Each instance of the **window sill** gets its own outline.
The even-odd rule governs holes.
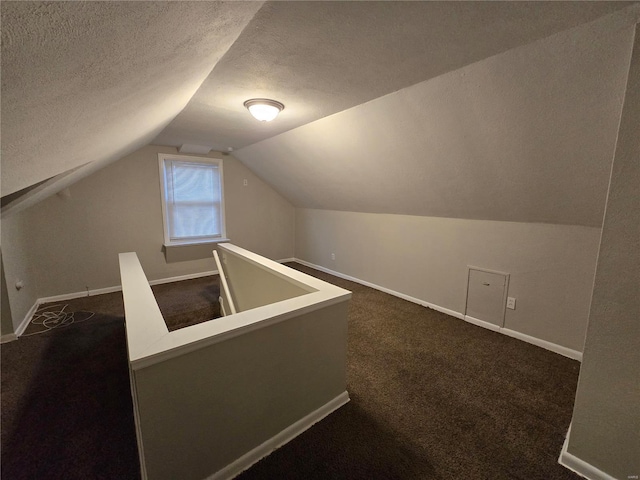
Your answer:
[[[203,241],[165,244],[163,246],[166,263],[170,263],[206,259],[210,259],[212,263],[213,261],[212,251],[218,243],[223,243],[231,241],[226,238],[219,238],[221,239]]]
[[[208,245],[220,243],[227,243],[231,241],[227,238],[218,238],[220,239],[210,240],[189,241],[166,243],[163,244],[164,248],[167,249],[177,247],[177,248],[201,245]]]

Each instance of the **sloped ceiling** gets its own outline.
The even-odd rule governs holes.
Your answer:
[[[601,226],[610,171],[629,64],[634,29],[624,15],[615,15],[509,51],[238,150],[234,155],[299,207],[352,211],[496,220]]]
[[[210,72],[261,6],[261,2],[16,2],[2,1],[1,5],[2,21],[2,176],[1,189],[4,196],[89,162],[98,163],[116,159],[149,143],[184,107]]]
[[[291,2],[267,2],[216,66],[187,106],[152,143],[160,145],[179,146],[184,143],[210,146],[215,150],[237,149],[491,56],[592,20],[620,8],[626,4],[601,2],[399,2],[395,1]],[[285,104],[285,109],[275,122],[259,124],[247,113],[242,103],[249,98],[273,98]]]
[[[382,96],[407,88],[433,78],[434,82],[459,68],[628,7],[629,2],[272,2],[16,2],[1,2],[2,20],[2,197],[23,190],[41,198],[150,142],[163,145],[200,144],[220,150],[244,148],[237,155],[300,206],[378,211],[366,189],[344,194],[339,205],[320,192],[321,183],[305,183],[306,187],[294,192],[284,179],[301,177],[316,170],[317,153],[331,143],[338,153],[352,149],[359,158],[369,157],[367,145],[352,142],[362,134],[345,135],[346,130],[359,125],[387,125],[387,119],[367,106]],[[323,135],[298,145],[306,150],[288,147],[278,134],[318,128],[317,122],[343,114],[351,120],[340,124],[341,135]],[[285,102],[286,108],[279,118],[268,125],[251,119],[242,104],[246,98],[267,96]],[[422,150],[419,134],[392,137],[378,127],[381,150],[394,151],[397,145]],[[397,113],[402,125],[434,120],[415,113],[415,102],[410,98]],[[286,149],[286,162],[278,166],[282,151],[260,161],[257,146],[267,139],[272,150]],[[397,213],[439,214],[440,209],[407,209],[397,204]],[[398,158],[397,182],[415,169]],[[450,111],[441,104],[442,115],[460,115],[461,105]],[[396,185],[396,192],[418,188],[412,182]],[[470,123],[464,135],[479,134]],[[436,180],[439,167],[435,165],[429,173]],[[344,184],[345,189],[360,188],[355,184]],[[51,177],[38,188],[28,188]],[[410,197],[424,198],[414,190]]]

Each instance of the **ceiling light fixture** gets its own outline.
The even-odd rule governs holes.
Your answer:
[[[248,109],[252,116],[258,120],[267,122],[271,121],[284,109],[284,105],[281,103],[273,100],[260,98],[262,99],[251,99],[244,102],[244,106]]]

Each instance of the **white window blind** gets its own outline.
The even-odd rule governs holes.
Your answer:
[[[222,203],[223,196],[220,167],[217,162],[201,162],[180,160],[173,158],[164,158],[163,166],[164,176],[164,186],[165,228],[169,243],[178,243],[182,241],[194,241],[221,238],[224,234]]]

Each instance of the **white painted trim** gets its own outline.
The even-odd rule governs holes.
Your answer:
[[[213,256],[217,267],[219,272],[223,272],[220,276],[220,294],[219,300],[222,310],[223,316],[227,316],[226,310],[224,307],[224,298],[226,298],[229,305],[230,314],[236,314],[237,312],[235,307],[233,298],[231,294],[223,268],[218,255],[217,251],[213,250]]]
[[[181,246],[185,244],[181,242],[172,243],[169,231],[169,220],[167,207],[166,172],[166,161],[175,161],[189,163],[216,165],[219,174],[220,194],[220,217],[221,229],[220,236],[215,238],[201,239],[194,243],[217,243],[223,240],[227,239],[226,230],[225,205],[223,162],[222,158],[185,155],[179,155],[171,153],[158,153],[159,173],[159,179],[161,194],[161,206],[163,222],[164,240],[165,247]]]
[[[558,461],[559,464],[579,475],[590,480],[616,480],[616,478],[602,471],[585,461],[568,452],[568,448],[571,426],[570,424]]]
[[[74,299],[89,296],[111,293],[121,291],[122,287],[120,285],[116,286],[94,289],[88,291],[82,291],[46,297],[38,298],[36,303],[35,308],[41,304]],[[220,274],[217,270],[208,271],[169,277],[149,281],[148,283],[153,286],[156,285],[170,283],[216,275]],[[296,262],[296,258],[288,258],[287,259],[275,260],[279,263]],[[29,319],[31,319],[34,310]]]
[[[122,290],[122,285],[114,286],[70,293],[51,296],[38,298],[14,333],[9,335],[13,335],[17,338],[25,331],[35,312],[41,304],[70,300],[83,297],[117,292]],[[218,270],[207,271],[169,277],[149,281],[150,286],[157,285],[211,276],[219,274]],[[286,259],[277,260],[278,263],[295,262],[296,258],[288,258]],[[5,343],[13,339],[5,340],[3,335],[0,343]]]
[[[17,340],[18,336],[14,333],[9,333],[11,334],[7,334],[0,336],[0,344],[8,343],[12,341]]]
[[[86,291],[76,292],[47,297],[42,297],[37,300],[38,304],[48,303],[69,300],[84,297],[103,294],[116,292],[121,290],[121,286],[112,286],[114,287],[109,287],[97,289],[94,289]]]
[[[463,319],[469,323],[470,323],[493,331],[500,332],[501,328],[500,326],[466,315],[465,315]]]
[[[130,366],[134,371],[185,354],[257,329],[264,328],[276,323],[348,300],[351,296],[351,292],[299,271],[292,269],[231,244],[222,244],[217,248],[222,252],[223,263],[226,254],[238,256],[254,266],[265,270],[298,286],[309,293],[223,317],[214,322],[205,322],[169,332],[137,258],[134,252],[120,254],[121,276],[123,282],[128,279],[132,281],[134,301],[128,302],[125,287],[124,294],[125,314],[131,318],[128,307],[135,309],[139,312],[146,309],[145,315],[139,317],[139,321],[127,323],[127,334]],[[140,330],[134,334],[134,329]]]
[[[204,240],[191,240],[177,241],[170,243],[163,243],[163,247],[168,248],[176,248],[185,247],[207,245],[211,245],[213,249],[219,243],[225,243],[231,241],[225,237],[220,237],[220,238]]]
[[[329,269],[297,258],[296,258],[291,261],[293,261],[326,273],[366,286],[417,304],[421,305],[460,319],[464,319],[464,315],[462,313],[451,310],[425,301],[369,282],[347,275]]]
[[[69,300],[89,296],[111,293],[121,291],[122,287],[121,285],[71,293],[39,298],[37,301],[38,304]],[[169,283],[199,278],[218,274],[217,270],[201,272],[152,280],[148,282],[151,285],[156,285]]]
[[[283,263],[294,262],[298,261],[294,258],[287,258],[283,259],[275,260],[277,262],[282,264]]]
[[[557,344],[489,323],[463,314],[395,291],[354,277],[349,276],[303,260],[296,258],[293,261],[317,270],[390,294],[403,299],[435,310],[484,328],[501,333],[562,355],[582,362],[582,353]]]
[[[70,300],[83,297],[117,292],[122,290],[122,286],[114,286],[90,290],[39,298],[27,313],[20,325],[16,329],[15,334],[16,338],[22,335],[28,326],[33,316],[41,304]],[[147,282],[151,285],[156,285],[204,277],[218,274],[218,270],[215,270],[170,277]],[[5,343],[4,337],[0,343]]]
[[[577,351],[539,338],[527,335],[523,333],[505,328],[501,328],[500,333],[526,342],[543,348],[575,360],[582,361],[582,352]]]
[[[350,401],[347,390],[318,409],[289,426],[276,435],[236,460],[221,470],[206,478],[205,480],[225,480],[233,478],[249,468],[263,458],[267,456],[280,447],[286,444],[324,418]]]
[[[40,304],[39,299],[29,310],[20,324],[15,330],[15,334],[18,338],[25,331],[29,324],[33,316],[38,308]]]
[[[211,271],[208,271],[171,277],[149,281],[150,286],[169,283],[199,278],[209,276],[216,275],[219,273],[216,269]]]

